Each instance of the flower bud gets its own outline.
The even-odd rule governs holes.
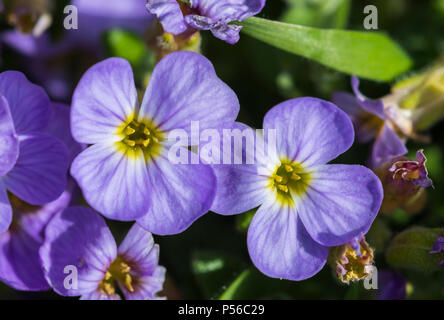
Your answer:
[[[373,250],[366,241],[364,236],[354,238],[351,242],[340,246],[330,248],[329,260],[331,265],[335,268],[338,279],[342,282],[346,284],[364,279],[370,275],[373,269],[373,263],[374,255]]]
[[[415,160],[411,160],[403,156],[395,158],[383,164],[378,168],[375,171],[383,184],[384,190],[384,199],[381,208],[381,212],[389,214],[395,210],[400,208],[409,213],[415,213],[421,210],[425,202],[425,188],[432,186],[434,185],[428,175],[426,164],[427,159],[421,149],[416,154]]]

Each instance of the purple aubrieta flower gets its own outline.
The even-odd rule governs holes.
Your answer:
[[[106,299],[115,300],[121,298],[116,289],[119,288],[127,300],[157,299],[156,295],[162,288],[165,276],[165,268],[158,265],[159,255],[159,246],[155,245],[152,235],[137,224],[132,227],[118,248],[113,236],[107,226],[104,219],[88,207],[71,207],[54,216],[45,231],[45,241],[40,250],[40,254],[46,278],[54,290],[62,296],[78,296],[84,300],[102,300]]]
[[[136,220],[151,233],[164,235],[179,233],[209,210],[214,198],[216,181],[211,167],[203,164],[172,164],[168,158],[168,132],[176,129],[183,130],[190,138],[191,122],[198,121],[201,129],[216,128],[227,122],[234,121],[239,111],[239,102],[234,92],[218,78],[210,61],[201,55],[190,52],[177,52],[168,55],[159,62],[153,73],[140,108],[131,68],[128,62],[119,58],[112,58],[97,64],[86,72],[75,91],[72,104],[71,122],[73,136],[78,142],[92,145],[74,160],[71,170],[72,175],[77,181],[90,205],[108,218],[127,221]]]
[[[433,247],[431,251],[428,253],[433,254],[440,253],[444,253],[444,236],[439,236],[438,238],[433,245]],[[440,264],[441,267],[444,267],[444,259]]]
[[[294,280],[302,280],[313,276],[324,266],[329,251],[328,247],[341,245],[368,231],[379,209],[382,199],[382,187],[378,178],[367,168],[357,165],[326,164],[344,152],[352,145],[354,137],[353,126],[347,115],[333,104],[316,98],[300,98],[284,102],[271,109],[265,117],[263,127],[266,133],[276,131],[276,148],[266,148],[270,151],[256,153],[256,164],[220,165],[213,166],[218,181],[216,198],[211,210],[224,215],[238,214],[259,206],[248,230],[248,249],[253,262],[259,270],[270,277]]]
[[[51,116],[50,102],[48,97],[41,88],[29,82],[21,72],[8,71],[0,74],[0,234],[8,230],[12,220],[12,209],[9,199],[9,195],[13,195],[32,205],[44,205],[54,200],[60,196],[66,187],[69,161],[67,148],[60,140],[45,133]]]
[[[41,206],[31,205],[11,194],[8,196],[13,212],[12,222],[8,230],[0,234],[0,281],[15,289],[28,291],[47,290],[51,288],[45,279],[39,255],[39,249],[43,243],[44,229],[51,218],[57,213],[65,209],[76,194],[76,190],[74,182],[70,179],[64,192],[55,200],[47,204]],[[65,105],[57,103],[51,103],[52,115],[48,127],[44,131],[53,136],[57,137],[69,147],[71,159],[77,155],[81,150],[81,146],[75,142],[71,136],[69,124],[69,107]]]
[[[408,150],[405,145],[405,139],[399,136],[407,136],[411,130],[407,122],[396,107],[384,104],[383,100],[371,100],[364,96],[359,90],[359,79],[353,75],[351,82],[354,95],[344,92],[335,92],[332,97],[332,101],[349,115],[355,127],[357,141],[363,143],[375,140],[372,150],[370,164],[373,168],[392,158],[406,154]]]
[[[156,15],[162,25],[164,31],[175,35],[186,34],[191,34],[199,30],[210,30],[214,36],[231,44],[236,44],[239,40],[239,33],[242,27],[230,23],[234,21],[241,21],[257,14],[262,10],[265,4],[265,0],[147,0],[147,8],[150,13]]]

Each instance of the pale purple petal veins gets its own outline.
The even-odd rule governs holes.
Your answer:
[[[331,103],[320,99],[307,97],[305,98],[299,98],[286,101],[272,108],[265,116],[263,126],[265,130],[276,130],[277,142],[277,152],[281,158],[286,158],[299,163],[306,167],[324,164],[332,160],[350,148],[354,139],[354,131],[352,123],[346,113]]]
[[[109,58],[91,67],[83,76],[76,88],[73,96],[71,112],[71,128],[73,136],[79,143],[92,144],[102,142],[118,141],[121,138],[116,134],[118,127],[122,125],[129,117],[134,115],[137,110],[138,99],[132,71],[130,64],[126,60],[119,58]]]
[[[234,21],[241,21],[247,18],[257,14],[262,10],[265,4],[265,0],[220,0],[216,1],[210,0],[191,0],[192,7],[198,9],[200,14],[211,18],[214,20],[225,21],[229,22]]]
[[[67,177],[69,161],[69,155],[66,147],[62,142],[55,138],[46,134],[39,134],[41,133],[20,137],[20,155],[14,167],[3,179],[8,190],[21,199],[33,205],[40,205],[45,204],[58,198],[65,189],[67,182]]]
[[[15,129],[7,100],[6,101],[5,97],[0,95],[0,177],[8,173],[14,166],[18,158],[19,154],[19,141]]]
[[[7,231],[11,224],[12,220],[12,210],[8,197],[6,189],[1,179],[0,180],[0,234],[1,234]]]
[[[366,111],[379,117],[382,119],[385,119],[384,104],[381,100],[371,100],[364,96],[359,90],[359,80],[356,76],[352,76],[351,81],[353,91],[356,97],[357,101]]]
[[[108,300],[121,300],[121,297],[117,294],[115,293],[111,295],[107,294],[102,291],[98,289],[97,290],[84,294],[81,296],[80,296],[79,300],[91,300],[95,301]]]
[[[159,62],[154,71],[144,97],[139,115],[139,119],[145,118],[153,120],[164,131],[175,129],[184,129],[190,136],[190,126],[192,121],[199,121],[200,130],[208,128],[218,128],[221,124],[236,120],[240,106],[236,95],[233,90],[218,78],[211,62],[200,54],[182,51],[169,54]]]
[[[21,72],[11,71],[7,71],[0,74],[0,93],[7,99],[14,124],[16,132],[20,135],[26,134],[37,131],[42,131],[48,124],[50,116],[50,102],[49,98],[43,89],[40,87],[31,83]]]
[[[149,164],[148,172],[150,181],[147,185],[150,190],[152,200],[152,204],[145,216],[136,221],[147,230],[158,235],[166,235],[177,234],[185,230],[196,220],[209,211],[215,197],[216,179],[213,171],[209,165],[199,164],[175,164],[171,163],[165,154]],[[187,149],[188,159],[190,159],[190,153]]]
[[[171,33],[177,35],[182,33],[187,30],[187,26],[185,22],[184,17],[179,4],[177,0],[148,0],[146,6],[148,12],[155,15],[159,20],[165,32]]]
[[[159,258],[159,247],[155,245],[152,235],[147,231],[137,224],[134,224],[119,247],[118,252],[119,256],[129,265],[131,269],[130,273],[133,278],[133,284],[134,291],[130,292],[127,288],[119,283],[121,289],[128,300],[137,299],[137,300],[154,299],[157,293],[162,290],[163,284],[165,277],[165,268],[158,266]]]
[[[365,234],[369,229],[378,212],[382,202],[383,191],[381,182],[371,170],[359,165],[334,165],[320,166],[313,169],[313,179],[310,183],[306,193],[297,204],[297,211],[308,232],[315,241],[326,246],[336,246],[350,241],[355,237]]]
[[[387,161],[395,157],[405,155],[408,151],[405,145],[405,143],[388,125],[384,125],[384,126],[378,134],[374,143],[371,156],[370,163],[370,167],[375,168]]]
[[[102,214],[111,219],[126,221],[131,221],[143,216],[149,209],[153,192],[149,186],[149,180],[147,167],[147,163],[141,150],[137,156],[127,154],[117,148],[115,144],[97,144],[88,148],[79,155],[73,162],[71,169],[71,174],[79,185],[87,202],[95,209]]]
[[[321,270],[326,262],[328,253],[328,248],[321,245],[314,241],[307,232],[296,212],[288,206],[281,206],[271,198],[259,208],[250,225],[248,232],[248,248],[250,256],[255,266],[262,272],[268,276],[274,278],[279,278],[298,281],[310,278]]]
[[[51,221],[47,227],[45,233],[45,240],[44,244],[40,250],[40,254],[46,278],[56,292],[64,296],[77,296],[90,295],[97,290],[99,284],[103,279],[108,268],[111,263],[117,256],[117,249],[115,241],[103,218],[91,209],[84,207],[71,207],[56,215]],[[67,266],[76,268],[78,273],[78,288],[65,286],[65,279],[70,273]]]

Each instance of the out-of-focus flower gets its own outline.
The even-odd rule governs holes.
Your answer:
[[[40,255],[43,265],[46,279],[54,290],[62,296],[79,296],[84,300],[113,300],[121,298],[117,291],[117,285],[127,300],[134,300],[157,299],[156,294],[161,291],[165,277],[165,268],[158,265],[159,255],[159,247],[155,245],[151,234],[136,224],[130,230],[118,248],[114,239],[103,218],[89,208],[83,207],[71,207],[57,214],[51,221],[45,231],[45,241],[40,251]],[[72,280],[77,283],[67,287],[65,280],[67,276],[65,269],[68,266],[75,267],[77,278]]]
[[[337,276],[340,281],[347,284],[364,279],[372,273],[373,269],[374,255],[373,250],[366,241],[364,236],[358,236],[351,241],[343,245],[334,247],[330,249],[330,259],[336,271]]]
[[[12,222],[8,230],[0,235],[0,280],[12,287],[18,290],[25,290],[30,291],[51,289],[44,277],[39,255],[39,251],[40,247],[43,243],[44,229],[54,214],[63,210],[68,206],[73,197],[76,193],[76,189],[74,181],[70,180],[65,190],[59,198],[47,204],[40,206],[29,204],[10,193],[8,194],[9,202],[11,205],[13,213]],[[81,146],[73,140],[70,130],[69,111],[69,106],[56,103],[51,103],[52,114],[48,127],[44,131],[49,134],[58,138],[68,146],[71,156],[71,161],[81,150]]]
[[[376,299],[381,300],[402,300],[406,298],[407,290],[407,283],[404,277],[397,273],[393,271],[389,270],[382,270],[378,272],[378,290],[376,293]]]
[[[439,236],[435,243],[434,244],[432,249],[430,252],[430,254],[443,253],[444,251],[444,236]],[[444,259],[440,264],[441,267],[444,267]]]
[[[372,150],[370,162],[370,167],[377,167],[382,163],[394,157],[403,155],[407,153],[405,145],[405,141],[407,137],[414,135],[411,121],[400,112],[396,105],[380,100],[371,100],[364,96],[359,90],[359,81],[357,77],[353,76],[351,82],[354,95],[344,92],[335,92],[332,97],[332,101],[347,113],[350,117],[355,127],[357,141],[363,143],[375,140]]]
[[[239,33],[242,27],[231,23],[235,21],[241,21],[257,14],[262,10],[265,4],[265,0],[147,0],[147,8],[149,13],[156,15],[162,25],[165,32],[186,37],[190,36],[199,30],[210,30],[214,36],[231,44],[236,44],[239,40]]]
[[[383,183],[384,189],[384,199],[380,210],[385,213],[391,213],[399,207],[410,213],[415,213],[421,210],[424,204],[426,195],[425,188],[433,186],[432,180],[428,177],[428,173],[426,167],[426,158],[421,149],[416,154],[415,160],[411,160],[403,156],[394,158],[378,167],[375,171]]]
[[[20,33],[30,33],[34,36],[39,36],[51,26],[52,20],[51,10],[53,5],[52,1],[46,0],[3,0],[3,7],[8,23],[15,27]]]
[[[149,231],[159,235],[180,233],[209,210],[214,198],[216,181],[211,167],[203,164],[173,164],[168,157],[168,133],[176,129],[184,130],[190,138],[191,122],[198,121],[200,129],[219,128],[222,124],[234,122],[239,110],[239,102],[234,92],[218,78],[210,61],[201,55],[189,52],[176,52],[167,56],[155,67],[140,108],[131,68],[127,61],[119,58],[112,58],[99,63],[88,70],[76,88],[73,99],[71,118],[73,136],[78,142],[92,145],[75,159],[70,172],[79,184],[88,203],[108,218],[127,221],[136,220]],[[191,152],[184,148],[189,160]]]
[[[276,132],[276,151],[269,147],[269,152],[256,152],[254,164],[224,165],[213,165],[217,180],[217,194],[211,210],[224,215],[238,214],[260,206],[251,222],[248,232],[248,249],[254,264],[265,274],[271,277],[293,280],[302,280],[312,276],[322,269],[327,259],[329,247],[343,244],[368,231],[380,208],[383,192],[379,179],[367,168],[357,165],[326,164],[344,152],[352,145],[354,138],[352,123],[344,112],[329,102],[313,98],[301,98],[284,102],[271,109],[265,117],[263,126],[266,132]],[[224,141],[228,146],[231,141]]]
[[[153,23],[155,17],[148,14],[145,9],[145,0],[97,0],[93,1],[81,0],[74,0],[72,4],[76,6],[78,13],[78,29],[66,30],[61,40],[56,42],[52,41],[47,31],[39,37],[22,33],[17,31],[8,31],[1,34],[2,41],[5,45],[15,50],[23,56],[23,64],[32,78],[41,83],[52,97],[59,100],[69,100],[75,84],[86,69],[103,57],[102,42],[101,37],[104,32],[111,28],[122,28],[130,30],[140,35]]]
[[[8,192],[32,205],[44,205],[54,200],[60,196],[66,187],[69,158],[66,146],[59,140],[45,133],[50,119],[50,101],[43,89],[29,82],[21,72],[8,71],[0,74],[0,201],[0,234],[8,230],[12,220],[12,208],[8,198]]]

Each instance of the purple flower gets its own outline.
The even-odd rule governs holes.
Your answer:
[[[73,70],[82,72],[93,63],[98,61],[103,55],[101,45],[101,35],[110,28],[125,28],[141,35],[154,20],[154,16],[147,14],[145,7],[145,0],[97,0],[93,1],[83,0],[75,0],[71,2],[78,9],[78,29],[67,30],[62,39],[58,42],[51,41],[48,31],[39,37],[13,30],[2,33],[1,40],[8,46],[14,49],[24,57],[23,65],[32,77],[42,83],[51,96],[60,100],[66,100],[71,96],[73,88],[72,83],[77,82],[79,74]],[[73,53],[81,54],[82,59],[73,58]],[[74,66],[67,71],[67,67],[72,61],[76,62]],[[79,61],[88,61],[88,66],[82,65]]]
[[[211,167],[203,164],[172,164],[168,158],[168,132],[180,128],[190,136],[191,121],[199,121],[200,129],[217,128],[227,122],[234,122],[239,110],[239,103],[234,92],[218,78],[211,63],[201,55],[189,52],[177,52],[168,55],[156,66],[140,107],[130,65],[127,61],[117,58],[108,59],[94,66],[85,73],[76,90],[73,99],[71,118],[73,136],[78,142],[92,145],[74,160],[71,172],[79,184],[89,204],[108,218],[127,221],[136,220],[149,231],[161,235],[178,233],[184,230],[193,222],[209,210],[214,198],[216,181]]]
[[[318,272],[326,262],[329,247],[343,244],[368,231],[379,209],[382,199],[382,188],[379,179],[367,168],[356,165],[325,164],[344,152],[352,145],[354,137],[353,127],[347,115],[334,105],[328,102],[313,98],[302,98],[286,101],[276,106],[266,114],[263,127],[266,133],[276,129],[276,152],[271,152],[264,156],[265,152],[257,152],[255,164],[223,165],[213,165],[217,179],[217,195],[211,210],[224,215],[238,214],[259,206],[248,230],[248,249],[253,262],[262,272],[271,277],[298,280],[309,278]]]
[[[378,290],[376,295],[376,299],[381,300],[403,300],[406,298],[407,288],[407,284],[405,278],[393,271],[389,270],[383,270],[378,273]]]
[[[45,233],[45,242],[40,251],[46,279],[57,293],[64,296],[78,296],[85,300],[121,299],[116,290],[116,284],[126,299],[133,300],[156,299],[156,293],[162,290],[166,269],[158,265],[159,253],[159,247],[155,245],[152,235],[137,224],[132,227],[118,248],[114,239],[103,218],[87,207],[71,207],[56,215],[47,226]],[[65,270],[74,270],[71,278],[66,278],[71,274]]]
[[[424,154],[422,149],[416,153],[414,161],[408,159],[404,159],[396,161],[389,169],[390,172],[393,173],[393,179],[401,179],[407,181],[411,181],[414,185],[425,188],[433,186],[433,182],[428,176],[428,172],[425,164],[427,160]]]
[[[50,287],[44,277],[39,255],[39,251],[40,247],[43,243],[44,229],[54,214],[63,210],[68,206],[76,191],[75,183],[70,179],[64,192],[55,200],[47,204],[41,206],[31,205],[11,194],[7,194],[11,205],[13,213],[12,222],[8,230],[0,235],[0,280],[12,287],[18,290],[36,291],[37,290],[48,290]],[[52,115],[48,127],[43,131],[62,140],[69,147],[71,155],[71,159],[77,155],[81,150],[81,146],[74,141],[70,133],[69,107],[65,105],[57,103],[51,103]]]
[[[386,161],[394,157],[403,155],[407,153],[404,136],[405,138],[412,129],[399,111],[398,108],[389,104],[385,105],[382,100],[371,100],[364,96],[359,90],[359,81],[357,77],[353,76],[351,82],[354,95],[344,92],[335,92],[332,97],[332,101],[347,113],[350,117],[356,129],[356,137],[358,142],[365,143],[375,139],[372,151],[370,163],[371,167],[376,167]]]
[[[432,249],[429,254],[444,253],[444,236],[439,236],[435,243],[434,244]],[[444,267],[444,259],[440,264],[441,267]]]
[[[183,34],[188,35],[200,30],[210,30],[214,36],[231,44],[236,44],[239,40],[239,33],[242,27],[229,23],[235,21],[241,21],[257,14],[261,11],[265,4],[265,0],[172,0],[147,0],[147,8],[150,13],[156,15],[166,32],[176,35]]]
[[[59,197],[65,189],[69,162],[67,149],[61,141],[45,133],[51,115],[50,102],[44,91],[39,87],[30,83],[22,73],[10,71],[0,74],[0,187],[0,234],[8,230],[12,220],[12,210],[7,191],[12,194],[32,205],[41,205],[49,203]]]

